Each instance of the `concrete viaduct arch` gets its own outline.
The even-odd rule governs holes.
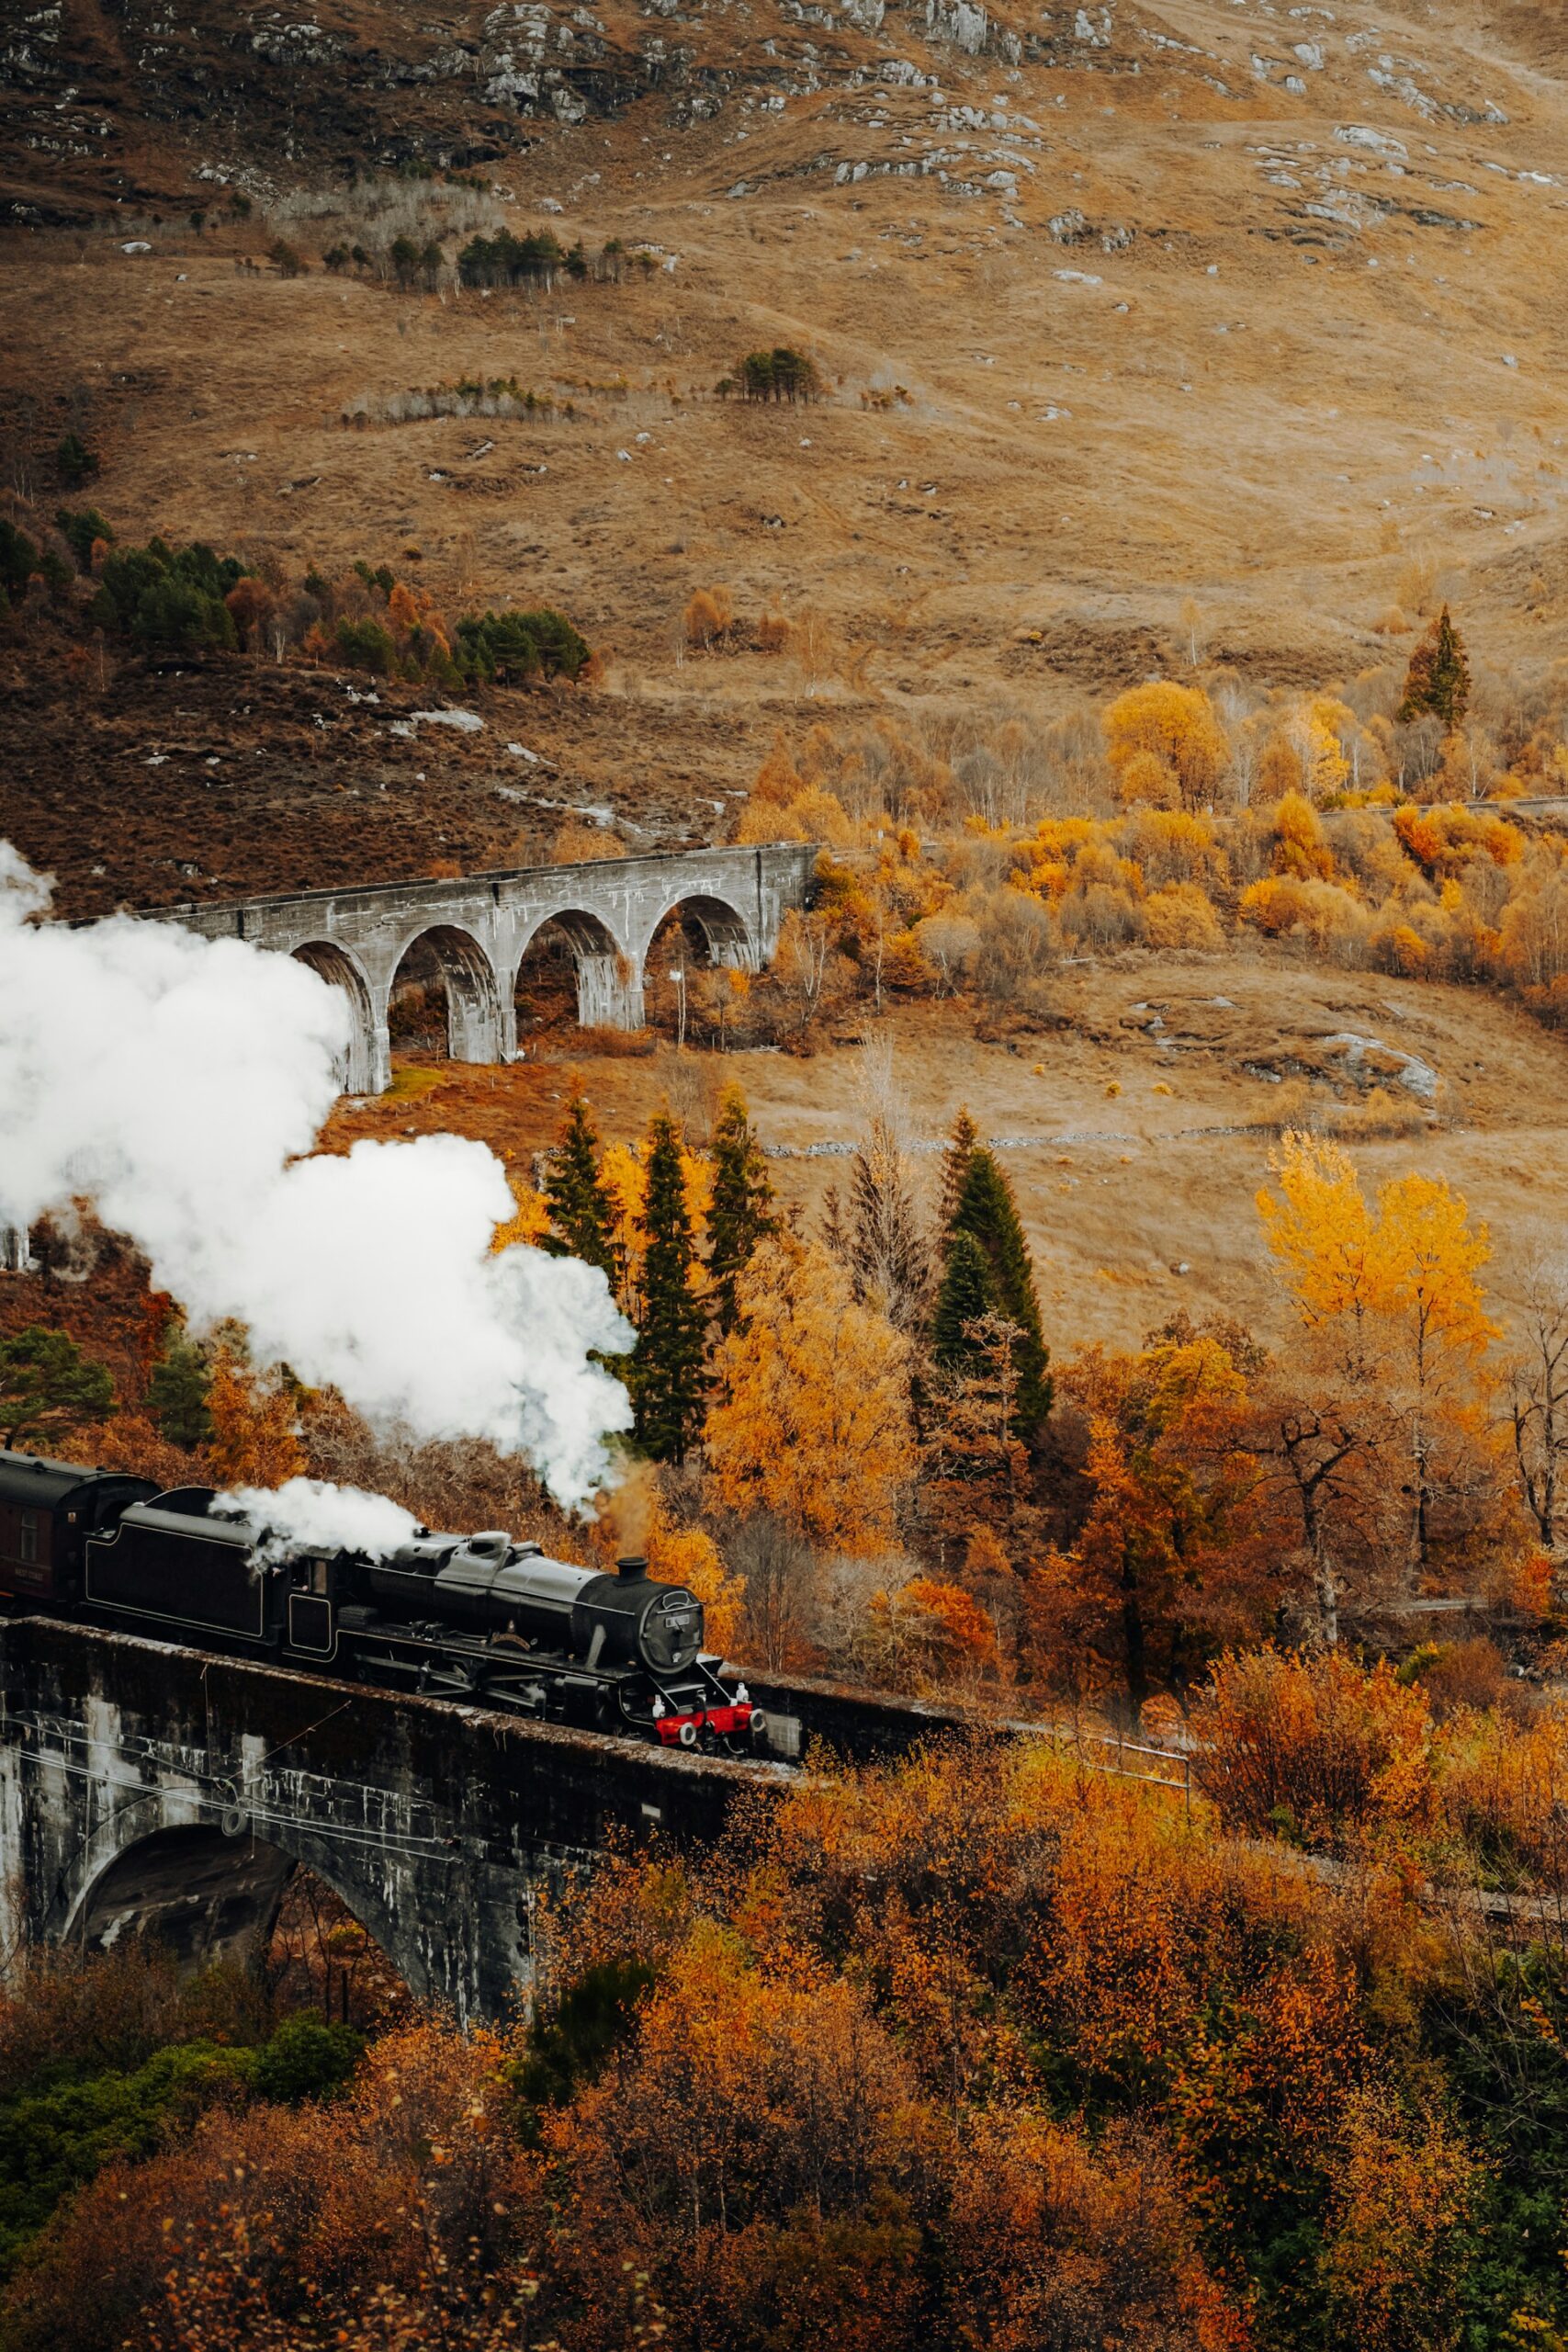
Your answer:
[[[208,936],[235,936],[299,958],[344,991],[352,1012],[352,1037],[343,1069],[346,1090],[369,1093],[390,1082],[389,1007],[393,987],[412,953],[433,958],[446,984],[450,1057],[473,1062],[506,1061],[517,1054],[515,990],[525,956],[548,932],[575,963],[579,1020],[585,1025],[637,1028],[643,1020],[643,974],[648,949],[661,923],[679,909],[692,946],[712,962],[756,970],[772,958],[784,910],[808,904],[817,852],[813,844],[780,843],[502,872],[468,877],[261,898],[228,907],[178,906],[153,912]]]

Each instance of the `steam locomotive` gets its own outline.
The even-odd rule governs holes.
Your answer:
[[[205,1646],[670,1746],[765,1754],[767,1724],[742,1684],[728,1688],[704,1650],[704,1608],[690,1590],[652,1578],[642,1556],[623,1557],[609,1574],[549,1558],[536,1543],[514,1543],[505,1532],[416,1535],[386,1557],[298,1543],[217,1505],[215,1489],[193,1487],[161,1493],[152,1482],[0,1449],[0,1610],[42,1613]]]

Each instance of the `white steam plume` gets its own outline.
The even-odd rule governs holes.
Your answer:
[[[483,1144],[444,1135],[395,1145],[359,1141],[345,1157],[305,1158],[336,1095],[334,1063],[346,1040],[348,1014],[342,994],[300,963],[235,940],[207,940],[168,922],[117,918],[77,928],[27,921],[48,904],[49,885],[0,841],[0,1221],[20,1227],[81,1195],[149,1257],[155,1283],[178,1298],[199,1329],[233,1317],[245,1324],[258,1361],[287,1362],[306,1384],[333,1385],[370,1420],[427,1440],[475,1436],[528,1458],[563,1505],[581,1504],[609,1474],[605,1438],[632,1421],[626,1391],[589,1354],[625,1351],[633,1340],[600,1271],[521,1245],[491,1255],[492,1230],[513,1211],[502,1165]]]
[[[388,1497],[299,1476],[273,1490],[243,1486],[227,1489],[214,1497],[211,1510],[258,1523],[282,1547],[292,1544],[325,1550],[345,1549],[382,1559],[411,1541],[419,1524],[413,1515]]]

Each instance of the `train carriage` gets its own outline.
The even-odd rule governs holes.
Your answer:
[[[0,1450],[0,1600],[14,1600],[39,1609],[71,1610],[80,1600],[85,1544],[93,1535],[116,1523],[122,1510],[157,1492],[154,1483],[118,1473],[107,1473],[38,1454]]]

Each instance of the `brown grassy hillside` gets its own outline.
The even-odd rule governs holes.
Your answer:
[[[420,577],[446,601],[549,598],[573,614],[610,666],[598,762],[634,787],[684,786],[692,821],[714,818],[713,763],[692,748],[716,707],[736,735],[738,783],[757,737],[803,705],[1055,707],[1172,663],[1224,662],[1265,684],[1323,683],[1404,655],[1409,638],[1373,625],[1453,594],[1482,664],[1527,673],[1552,661],[1568,584],[1561,521],[1562,306],[1551,260],[1568,182],[1568,103],[1557,49],[1532,9],[1432,8],[1402,19],[1207,5],[990,13],[861,5],[849,11],[761,6],[654,14],[451,9],[440,27],[397,8],[329,10],[288,39],[262,10],[216,9],[176,36],[85,6],[31,29],[11,59],[8,179],[17,227],[0,258],[10,472],[54,496],[47,454],[70,416],[104,458],[94,500],[120,529],[198,535],[298,567],[419,555]],[[473,228],[502,223],[649,248],[652,274],[530,294],[457,292],[449,263]],[[411,390],[503,376],[577,410],[571,420],[383,422]],[[809,411],[714,399],[711,389],[745,350],[783,342],[811,349],[829,396]],[[322,273],[320,253],[344,239],[381,253],[397,227],[443,242],[447,281],[433,295]],[[678,616],[694,588],[730,590],[740,650],[685,661]],[[474,160],[480,188],[343,179],[400,153]],[[812,610],[825,624],[808,663],[755,651],[754,622]],[[300,279],[237,272],[283,233],[315,266]],[[225,183],[250,190],[251,219],[231,218]],[[523,20],[548,36],[525,57]]]

